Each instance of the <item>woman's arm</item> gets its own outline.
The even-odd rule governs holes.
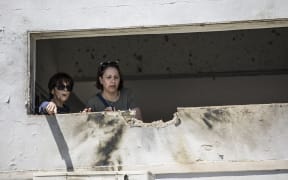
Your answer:
[[[39,107],[39,113],[42,114],[49,114],[47,115],[56,114],[57,112],[57,107],[55,103],[51,101],[50,102],[46,101],[44,101],[44,103],[43,101]]]

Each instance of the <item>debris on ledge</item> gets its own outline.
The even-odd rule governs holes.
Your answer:
[[[160,120],[154,121],[150,123],[146,123],[139,119],[135,118],[136,112],[135,110],[119,111],[121,110],[117,111],[106,111],[94,113],[89,115],[88,121],[92,119],[99,121],[103,120],[104,119],[108,121],[109,121],[116,118],[123,121],[124,123],[125,124],[130,127],[144,127],[163,128],[172,125],[173,125],[177,126],[181,124],[181,121],[179,117],[178,116],[177,112],[173,114],[173,118],[170,120],[165,122],[162,120]]]
[[[136,111],[132,110],[128,110],[130,111],[125,111],[121,114],[123,117],[127,125],[129,125],[131,127],[146,127],[161,128],[166,127],[172,125],[173,125],[177,126],[181,124],[181,121],[177,114],[177,112],[173,114],[173,119],[166,122],[165,122],[162,120],[152,121],[154,122],[149,123],[145,123],[142,121],[135,118]]]

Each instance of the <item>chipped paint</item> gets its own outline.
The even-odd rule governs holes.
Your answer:
[[[20,156],[29,159],[30,165],[37,165],[31,169],[55,169],[71,171],[85,170],[120,171],[139,170],[145,167],[152,171],[157,172],[157,168],[153,170],[153,165],[168,164],[162,167],[162,172],[166,170],[170,172],[170,165],[184,168],[192,164],[206,162],[215,162],[248,161],[265,161],[271,159],[279,159],[288,157],[284,144],[279,142],[287,141],[286,120],[288,116],[288,104],[271,104],[269,105],[258,105],[188,108],[179,108],[172,119],[164,122],[161,120],[150,123],[145,123],[135,119],[135,111],[122,111],[97,113],[71,114],[52,116],[31,116],[30,125],[25,127],[31,129],[31,133],[26,135],[33,143],[33,155],[23,151],[8,162],[9,169],[17,170],[25,168],[26,163],[20,160]],[[207,120],[213,128],[208,128],[203,118]],[[45,144],[42,143],[45,137]],[[278,141],[270,141],[273,139]]]
[[[269,159],[278,159],[288,156],[287,152],[283,149],[283,145],[270,140],[276,138],[280,141],[285,140],[287,133],[284,126],[288,108],[288,104],[254,105],[238,106],[195,108],[179,108],[170,121],[164,122],[160,120],[152,123],[145,123],[134,118],[136,111],[124,111],[82,114],[58,115],[48,121],[53,124],[47,130],[47,126],[42,127],[40,133],[40,125],[38,131],[33,130],[31,134],[34,140],[41,140],[44,136],[48,140],[45,148],[45,152],[49,152],[50,156],[41,156],[41,164],[42,168],[47,168],[60,167],[65,168],[70,164],[75,169],[92,168],[106,170],[130,170],[126,165],[145,166],[151,164],[178,164],[182,166],[189,163],[216,161],[244,161],[248,159],[252,161],[257,161]],[[36,158],[44,149],[37,145],[37,150],[33,155],[35,160],[34,164],[40,164]],[[11,160],[11,167],[21,168],[21,162],[14,158],[13,163]],[[213,128],[209,128],[203,120],[203,116],[210,123]],[[52,164],[50,159],[54,159]]]
[[[27,114],[33,94],[28,93],[35,79],[29,79],[36,71],[48,74],[58,69],[56,65],[51,64],[35,70],[33,61],[34,54],[30,54],[29,48],[34,46],[30,42],[29,32],[33,32],[41,39],[51,38],[92,37],[126,35],[200,32],[247,29],[287,27],[287,1],[276,0],[258,1],[226,1],[222,0],[182,1],[135,1],[129,0],[125,3],[118,1],[62,1],[51,0],[44,3],[30,0],[20,1],[1,1],[0,54],[1,97],[0,110],[1,134],[0,138],[1,146],[0,179],[32,179],[33,172],[43,170],[67,171],[67,166],[72,165],[74,169],[87,173],[87,169],[94,170],[101,169],[96,163],[108,164],[108,169],[151,169],[163,175],[162,179],[172,179],[175,172],[181,173],[185,179],[190,172],[200,172],[228,170],[245,171],[237,174],[226,173],[224,179],[236,175],[238,179],[259,176],[287,179],[287,175],[280,170],[287,169],[287,144],[287,105],[261,105],[229,108],[229,121],[223,121],[225,114],[217,114],[198,109],[179,109],[175,114],[181,123],[177,126],[169,121],[153,125],[131,120],[136,126],[125,121],[123,115],[116,117],[124,124],[104,123],[109,115],[104,115],[102,123],[92,114],[80,114],[56,115],[53,120],[43,116]],[[203,69],[214,73],[214,67],[193,50],[183,52],[183,58],[176,58],[183,61],[186,66],[178,66],[172,63],[166,66],[161,57],[157,58],[163,73],[174,73],[184,67],[189,71],[200,73]],[[108,52],[96,53],[95,47],[74,47],[82,50],[71,54],[70,64],[79,78],[85,77],[86,70],[80,60],[87,59],[90,65],[99,58],[107,59],[114,58]],[[137,67],[133,62],[124,62],[122,58],[116,57],[138,74],[154,72],[144,63],[150,57],[142,51],[133,50],[131,58],[138,62]],[[252,50],[248,48],[242,50],[248,57],[247,65],[261,64],[262,58],[251,54]],[[273,37],[262,44],[269,47],[275,46],[278,38],[283,37],[283,32],[276,30],[272,30]],[[166,40],[161,35],[161,46],[178,49],[179,45],[170,35]],[[243,42],[244,37],[235,35],[225,42],[235,43]],[[211,57],[218,61],[224,56],[220,53],[212,53]],[[240,57],[235,57],[235,66],[227,68],[239,67],[242,61]],[[201,145],[210,145],[214,148],[207,152],[201,149]],[[44,62],[49,63],[55,58],[51,55],[45,58]],[[261,49],[261,55],[271,55],[268,51]],[[216,45],[215,41],[208,40],[207,45]],[[208,129],[203,118],[213,126]],[[36,79],[41,79],[45,85],[47,81],[37,75]],[[56,46],[52,46],[47,52],[52,52]],[[194,61],[199,61],[204,66],[199,66]],[[142,43],[149,44],[149,40],[145,39]],[[208,97],[201,92],[200,98]],[[215,174],[209,174],[209,178],[214,178]],[[251,175],[251,169],[258,172]],[[134,58],[133,53],[137,53],[138,57]],[[209,160],[218,160],[215,164]],[[136,59],[142,57],[141,63]],[[250,113],[244,114],[247,108]],[[110,49],[117,50],[116,46]],[[201,159],[202,164],[196,160]],[[268,159],[274,159],[271,163]],[[86,88],[87,91],[93,88]]]

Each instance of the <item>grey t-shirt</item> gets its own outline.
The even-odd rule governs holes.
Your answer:
[[[134,96],[131,90],[124,88],[120,91],[120,96],[118,100],[114,102],[108,101],[109,100],[104,100],[109,104],[107,105],[115,107],[116,110],[125,110],[132,109],[137,107],[136,105]],[[96,94],[96,95],[89,99],[87,105],[88,107],[92,108],[92,111],[95,112],[104,111],[105,107],[106,108],[104,104]],[[101,93],[100,91],[98,94]]]

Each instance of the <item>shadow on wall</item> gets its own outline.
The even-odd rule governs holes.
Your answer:
[[[62,159],[65,161],[66,169],[68,171],[74,171],[74,169],[70,154],[69,153],[69,149],[62,132],[59,126],[56,116],[54,116],[50,115],[52,116],[46,116],[46,118],[53,136],[56,143]]]

